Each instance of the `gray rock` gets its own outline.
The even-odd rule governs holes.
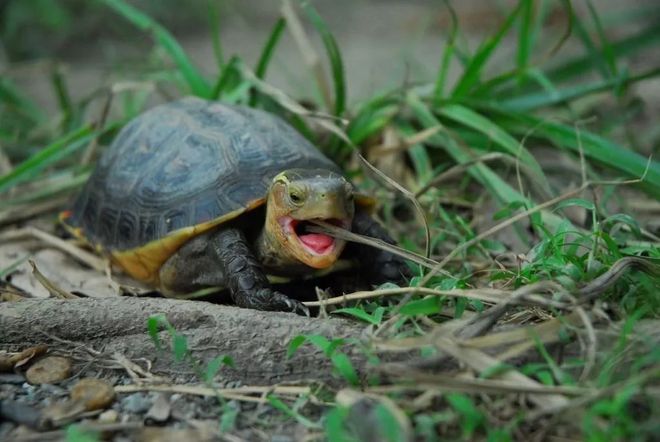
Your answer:
[[[152,400],[147,394],[143,393],[135,393],[126,397],[121,400],[121,406],[124,411],[128,413],[141,414],[147,412],[152,405]]]

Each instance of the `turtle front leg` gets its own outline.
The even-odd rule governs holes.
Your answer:
[[[348,253],[352,254],[358,261],[362,270],[366,272],[368,280],[373,283],[381,283],[389,281],[394,282],[404,282],[413,275],[410,269],[403,258],[386,251],[362,244],[355,243],[351,243],[348,248]],[[359,234],[379,239],[391,244],[397,244],[382,226],[363,210],[357,210],[354,217],[352,225],[352,231]]]
[[[230,228],[220,230],[212,237],[211,246],[217,257],[218,263],[223,269],[226,279],[226,284],[230,291],[234,303],[241,307],[263,310],[292,311],[309,315],[309,310],[301,302],[294,300],[279,292],[273,290],[261,265],[248,247],[248,243],[243,233],[237,229]]]
[[[225,228],[207,235],[201,235],[183,246],[161,269],[161,284],[173,291],[179,291],[183,288],[200,288],[204,286],[223,286],[229,289],[233,302],[239,307],[273,311],[290,311],[309,316],[309,310],[300,302],[272,289],[263,268],[251,251],[243,232],[234,228]]]

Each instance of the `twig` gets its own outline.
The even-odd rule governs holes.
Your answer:
[[[634,257],[626,257],[620,259],[613,264],[609,270],[593,280],[583,287],[578,291],[579,301],[582,304],[589,303],[599,296],[616,282],[631,266],[656,276],[660,275],[660,266],[649,259]]]
[[[651,164],[651,157],[649,157],[644,171],[641,177],[629,180],[611,181],[587,181],[577,188],[542,203],[521,213],[515,215],[492,227],[457,247],[444,258],[437,267],[427,274],[420,284],[424,285],[429,282],[432,277],[459,253],[468,248],[499,231],[530,215],[579,194],[586,189],[592,186],[603,185],[621,185],[636,184],[641,182],[645,179]]]
[[[338,121],[344,124],[347,120],[318,112],[313,112],[305,108],[281,90],[258,78],[248,67],[241,63],[239,68],[247,80],[251,82],[256,89],[269,96],[284,108],[298,115],[314,118],[319,125],[330,132],[336,135],[350,146],[354,146],[344,131],[332,122]]]

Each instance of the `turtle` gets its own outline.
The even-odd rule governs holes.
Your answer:
[[[359,193],[337,165],[281,118],[263,110],[193,97],[187,97],[153,107],[127,123],[103,153],[88,180],[70,208],[59,217],[70,232],[107,255],[129,275],[154,287],[167,297],[175,297],[207,287],[223,287],[229,290],[233,303],[243,308],[307,312],[301,301],[273,289],[267,275],[294,276],[332,267],[341,256],[358,262],[362,272],[374,283],[404,279],[410,271],[404,260],[394,254],[355,243],[346,248],[346,241],[321,233],[310,233],[307,229],[314,220],[323,220],[354,232],[394,243],[387,231],[370,214],[373,200]]]

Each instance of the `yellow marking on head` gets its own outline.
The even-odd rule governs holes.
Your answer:
[[[289,179],[286,175],[286,172],[281,172],[273,178],[272,182],[274,183],[280,181],[278,182],[282,182],[287,185],[291,184]]]

